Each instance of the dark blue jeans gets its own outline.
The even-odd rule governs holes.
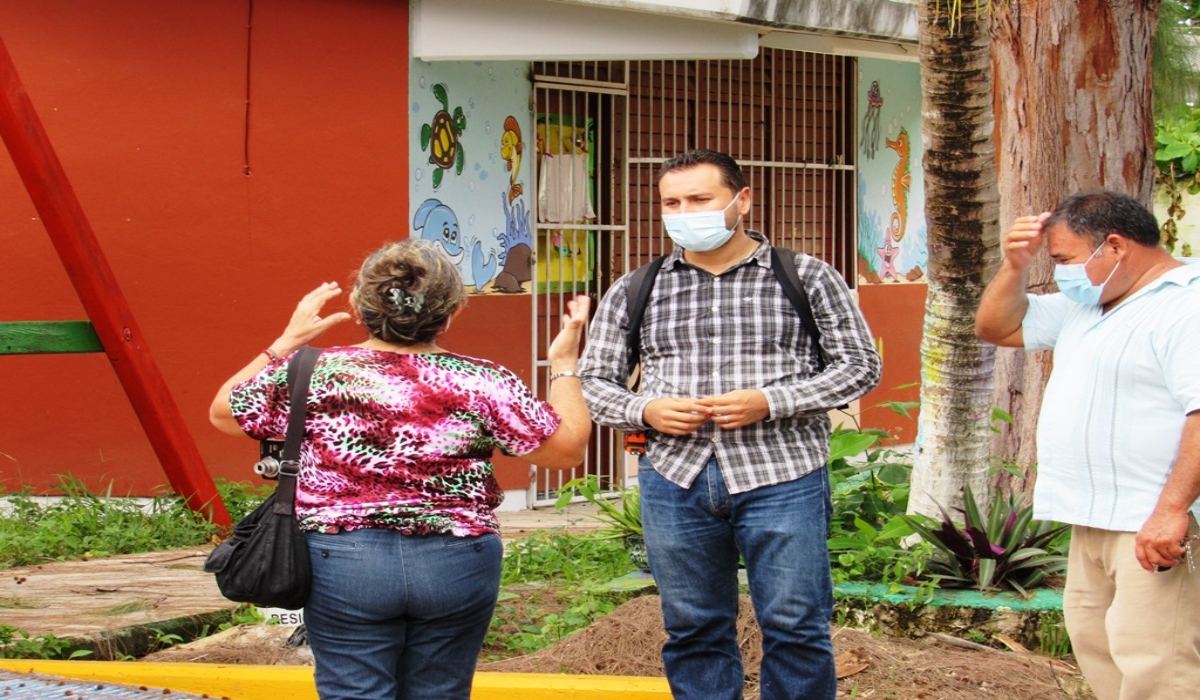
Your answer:
[[[643,456],[639,476],[644,534],[650,565],[660,595],[668,639],[662,653],[667,677],[676,700],[736,700],[742,698],[744,683],[743,664],[736,637],[738,552],[744,557],[752,603],[763,637],[763,658],[760,675],[761,700],[824,700],[836,697],[836,674],[830,628],[833,599],[826,539],[832,510],[827,471],[819,470],[797,480],[730,495],[714,458],[688,490],[661,477]]]
[[[313,591],[305,610],[305,623],[314,657],[317,691],[322,700],[469,700],[476,663],[492,616],[499,588],[503,547],[498,535],[463,538],[446,535],[408,536],[386,529],[367,529],[330,535],[307,533],[313,572]]]

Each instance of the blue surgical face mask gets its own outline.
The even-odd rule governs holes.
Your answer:
[[[714,250],[729,241],[737,227],[737,222],[732,229],[727,227],[725,215],[731,205],[739,201],[740,197],[736,197],[721,211],[705,211],[662,215],[663,224],[670,238],[678,245],[688,251],[695,252],[704,252]]]
[[[1054,269],[1054,279],[1060,290],[1066,297],[1082,305],[1095,305],[1099,304],[1105,286],[1120,265],[1119,260],[1108,277],[1100,285],[1093,285],[1086,272],[1086,267],[1106,245],[1102,243],[1092,254],[1085,263],[1073,264],[1057,264]]]

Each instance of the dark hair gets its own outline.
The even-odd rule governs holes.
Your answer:
[[[1089,239],[1097,246],[1101,245],[1109,234],[1115,233],[1143,246],[1157,246],[1161,241],[1160,230],[1155,216],[1143,205],[1128,195],[1110,191],[1097,191],[1072,195],[1058,205],[1043,225],[1044,231],[1059,223],[1064,224],[1071,232]]]
[[[744,175],[736,161],[726,154],[714,150],[704,149],[691,150],[667,160],[663,163],[654,183],[660,182],[663,176],[673,171],[689,169],[701,165],[712,165],[718,168],[721,173],[723,185],[731,190],[735,195],[748,185]]]
[[[361,266],[350,295],[350,301],[372,336],[387,342],[408,345],[432,342],[443,329],[446,322],[465,301],[461,277],[453,262],[437,244],[419,239],[410,239],[386,245],[368,256]]]

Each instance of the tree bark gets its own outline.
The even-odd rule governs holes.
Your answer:
[[[961,504],[963,485],[970,485],[976,493],[985,494],[989,455],[993,349],[974,337],[974,319],[988,270],[994,269],[998,250],[997,231],[998,208],[988,15],[969,12],[953,28],[940,0],[920,0],[919,5],[921,78],[923,96],[925,201],[929,255],[925,325],[921,348],[922,366],[921,411],[908,511],[936,517],[939,505],[949,508]]]
[[[996,78],[995,104],[1002,225],[1006,226],[1017,217],[1052,209],[1063,199],[1076,192],[1103,189],[1128,193],[1150,208],[1154,184],[1151,50],[1158,22],[1159,0],[1010,0],[992,3],[993,58]],[[1051,367],[1049,352],[1030,354],[1018,349],[1000,349],[996,359],[995,403],[1015,419],[991,440],[993,453],[1024,468],[1036,462],[1036,427],[1044,386]],[[1030,274],[1032,293],[1054,292],[1051,262],[1043,251]],[[1032,478],[1022,485],[1000,478],[998,487],[1029,490]]]

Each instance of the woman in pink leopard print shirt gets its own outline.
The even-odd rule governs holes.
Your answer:
[[[365,260],[350,295],[351,311],[321,316],[323,306],[342,292],[336,283],[325,283],[302,298],[283,334],[220,389],[209,413],[213,424],[226,433],[264,439],[285,433],[288,416],[287,361],[294,352],[337,324],[356,316],[370,336],[359,345],[324,349],[312,373],[296,501],[298,518],[307,535],[313,570],[313,591],[305,610],[305,622],[316,663],[317,690],[322,700],[405,697],[411,700],[468,700],[476,661],[488,627],[499,588],[502,552],[494,510],[503,496],[493,474],[491,457],[495,449],[547,468],[570,468],[582,462],[591,426],[575,371],[590,300],[582,295],[569,302],[560,332],[548,350],[551,378],[548,400],[539,400],[515,374],[494,362],[444,351],[435,342],[466,302],[461,279],[451,260],[432,242],[409,240],[384,246]]]

